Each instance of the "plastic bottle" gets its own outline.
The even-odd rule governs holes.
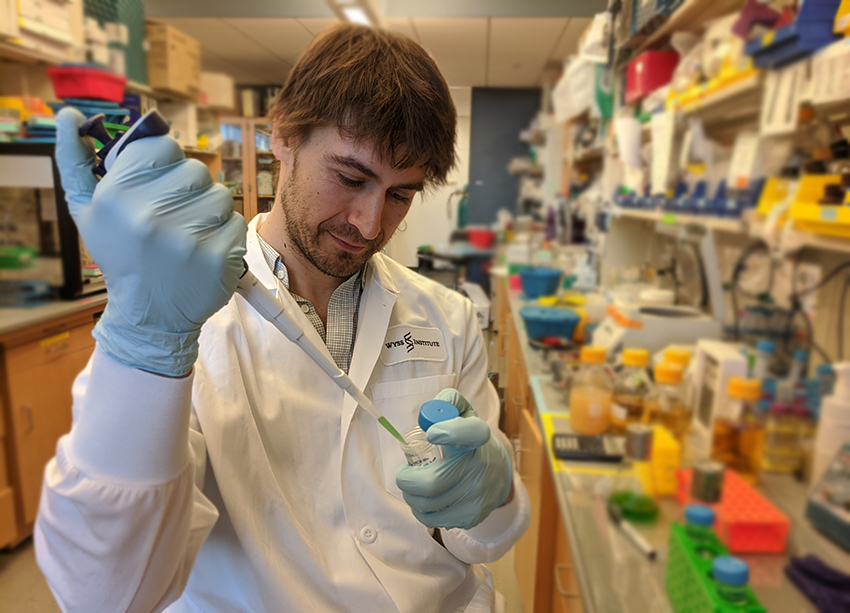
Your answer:
[[[684,448],[691,419],[691,412],[685,402],[682,385],[683,373],[681,366],[663,362],[655,367],[655,386],[646,399],[645,414],[646,423],[663,425]]]
[[[693,405],[693,397],[692,370],[689,368],[691,363],[692,355],[691,351],[679,348],[672,347],[665,350],[663,356],[663,362],[675,364],[681,366],[683,373],[682,391],[685,404],[692,409]]]
[[[761,467],[765,438],[765,414],[756,407],[762,393],[759,380],[732,377],[729,382],[728,392],[730,402],[719,415],[715,416],[712,438],[712,459],[722,463],[739,474],[744,479],[752,484],[757,482]]]
[[[827,467],[843,444],[850,440],[850,361],[833,365],[836,376],[834,388],[834,394],[822,399],[819,423],[814,448],[814,457],[811,483],[817,485]]]
[[[622,356],[623,370],[614,378],[614,387],[611,420],[611,429],[614,434],[624,435],[628,424],[641,422],[643,418],[645,396],[652,390],[646,368],[649,363],[649,354],[647,350],[630,348],[624,350]]]
[[[787,378],[779,382],[777,386],[776,397],[777,402],[781,404],[790,405],[795,402],[796,393],[795,392],[802,379],[808,358],[807,352],[803,351],[796,351],[793,356],[793,360],[789,374]]]
[[[747,585],[749,578],[749,569],[747,564],[738,558],[727,556],[721,556],[714,559],[712,563],[712,574],[715,580],[718,594],[723,601],[733,604],[739,604],[746,603],[748,599],[748,592]]]
[[[762,460],[762,468],[770,472],[793,473],[802,467],[804,456],[802,438],[805,426],[804,420],[809,415],[805,408],[786,404],[774,403],[770,408],[766,418],[766,436],[764,454]]]
[[[570,427],[577,435],[599,435],[605,433],[610,424],[613,385],[605,367],[606,351],[601,347],[584,346],[581,351],[582,367],[572,380],[570,391]]]
[[[716,517],[714,510],[708,506],[696,504],[691,504],[686,506],[685,513],[685,529],[686,533],[691,540],[699,544],[704,545],[714,542],[713,535],[713,527]]]
[[[752,378],[762,382],[767,377],[776,349],[775,342],[767,340],[760,340],[756,343],[755,362],[752,371]]]

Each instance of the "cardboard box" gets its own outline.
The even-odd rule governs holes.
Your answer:
[[[201,72],[200,79],[200,103],[209,107],[225,109],[234,109],[235,96],[234,81],[229,75],[221,73]]]
[[[150,48],[147,56],[148,72],[148,85],[154,89],[177,95],[197,102],[200,92],[200,44],[194,39],[168,25],[149,22],[146,26],[146,37]]]

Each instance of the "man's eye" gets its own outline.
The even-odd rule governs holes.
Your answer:
[[[400,203],[404,204],[408,204],[412,200],[412,196],[408,196],[404,194],[397,193],[392,194],[393,199]]]
[[[362,186],[364,182],[362,181],[354,180],[340,173],[337,173],[339,181],[345,186],[353,188]]]

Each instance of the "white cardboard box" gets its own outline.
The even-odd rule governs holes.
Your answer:
[[[490,324],[490,308],[491,302],[479,284],[464,282],[460,286],[466,293],[472,301],[475,309],[478,322],[482,330],[489,328]]]
[[[192,103],[158,103],[157,108],[170,124],[171,128],[171,136],[183,147],[193,148],[197,147],[198,122],[197,111],[197,106]]]
[[[200,103],[208,106],[217,108],[230,109],[234,108],[234,81],[229,75],[221,73],[201,72],[200,81]]]

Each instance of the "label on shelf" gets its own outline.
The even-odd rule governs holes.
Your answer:
[[[739,134],[736,138],[727,179],[727,185],[740,189],[746,189],[751,179],[757,176],[759,170],[761,154],[761,141],[758,132],[745,132]]]
[[[677,221],[676,215],[672,213],[665,213],[661,219],[662,224],[667,225],[675,225]]]
[[[806,88],[806,71],[808,62],[803,61],[782,69],[768,71],[765,83],[765,93],[763,97],[760,122],[760,133],[765,136],[788,134],[795,132],[798,124],[798,113],[803,92]]]
[[[836,207],[823,206],[820,211],[820,215],[821,221],[828,222],[834,222],[837,220],[838,212],[838,208]]]

